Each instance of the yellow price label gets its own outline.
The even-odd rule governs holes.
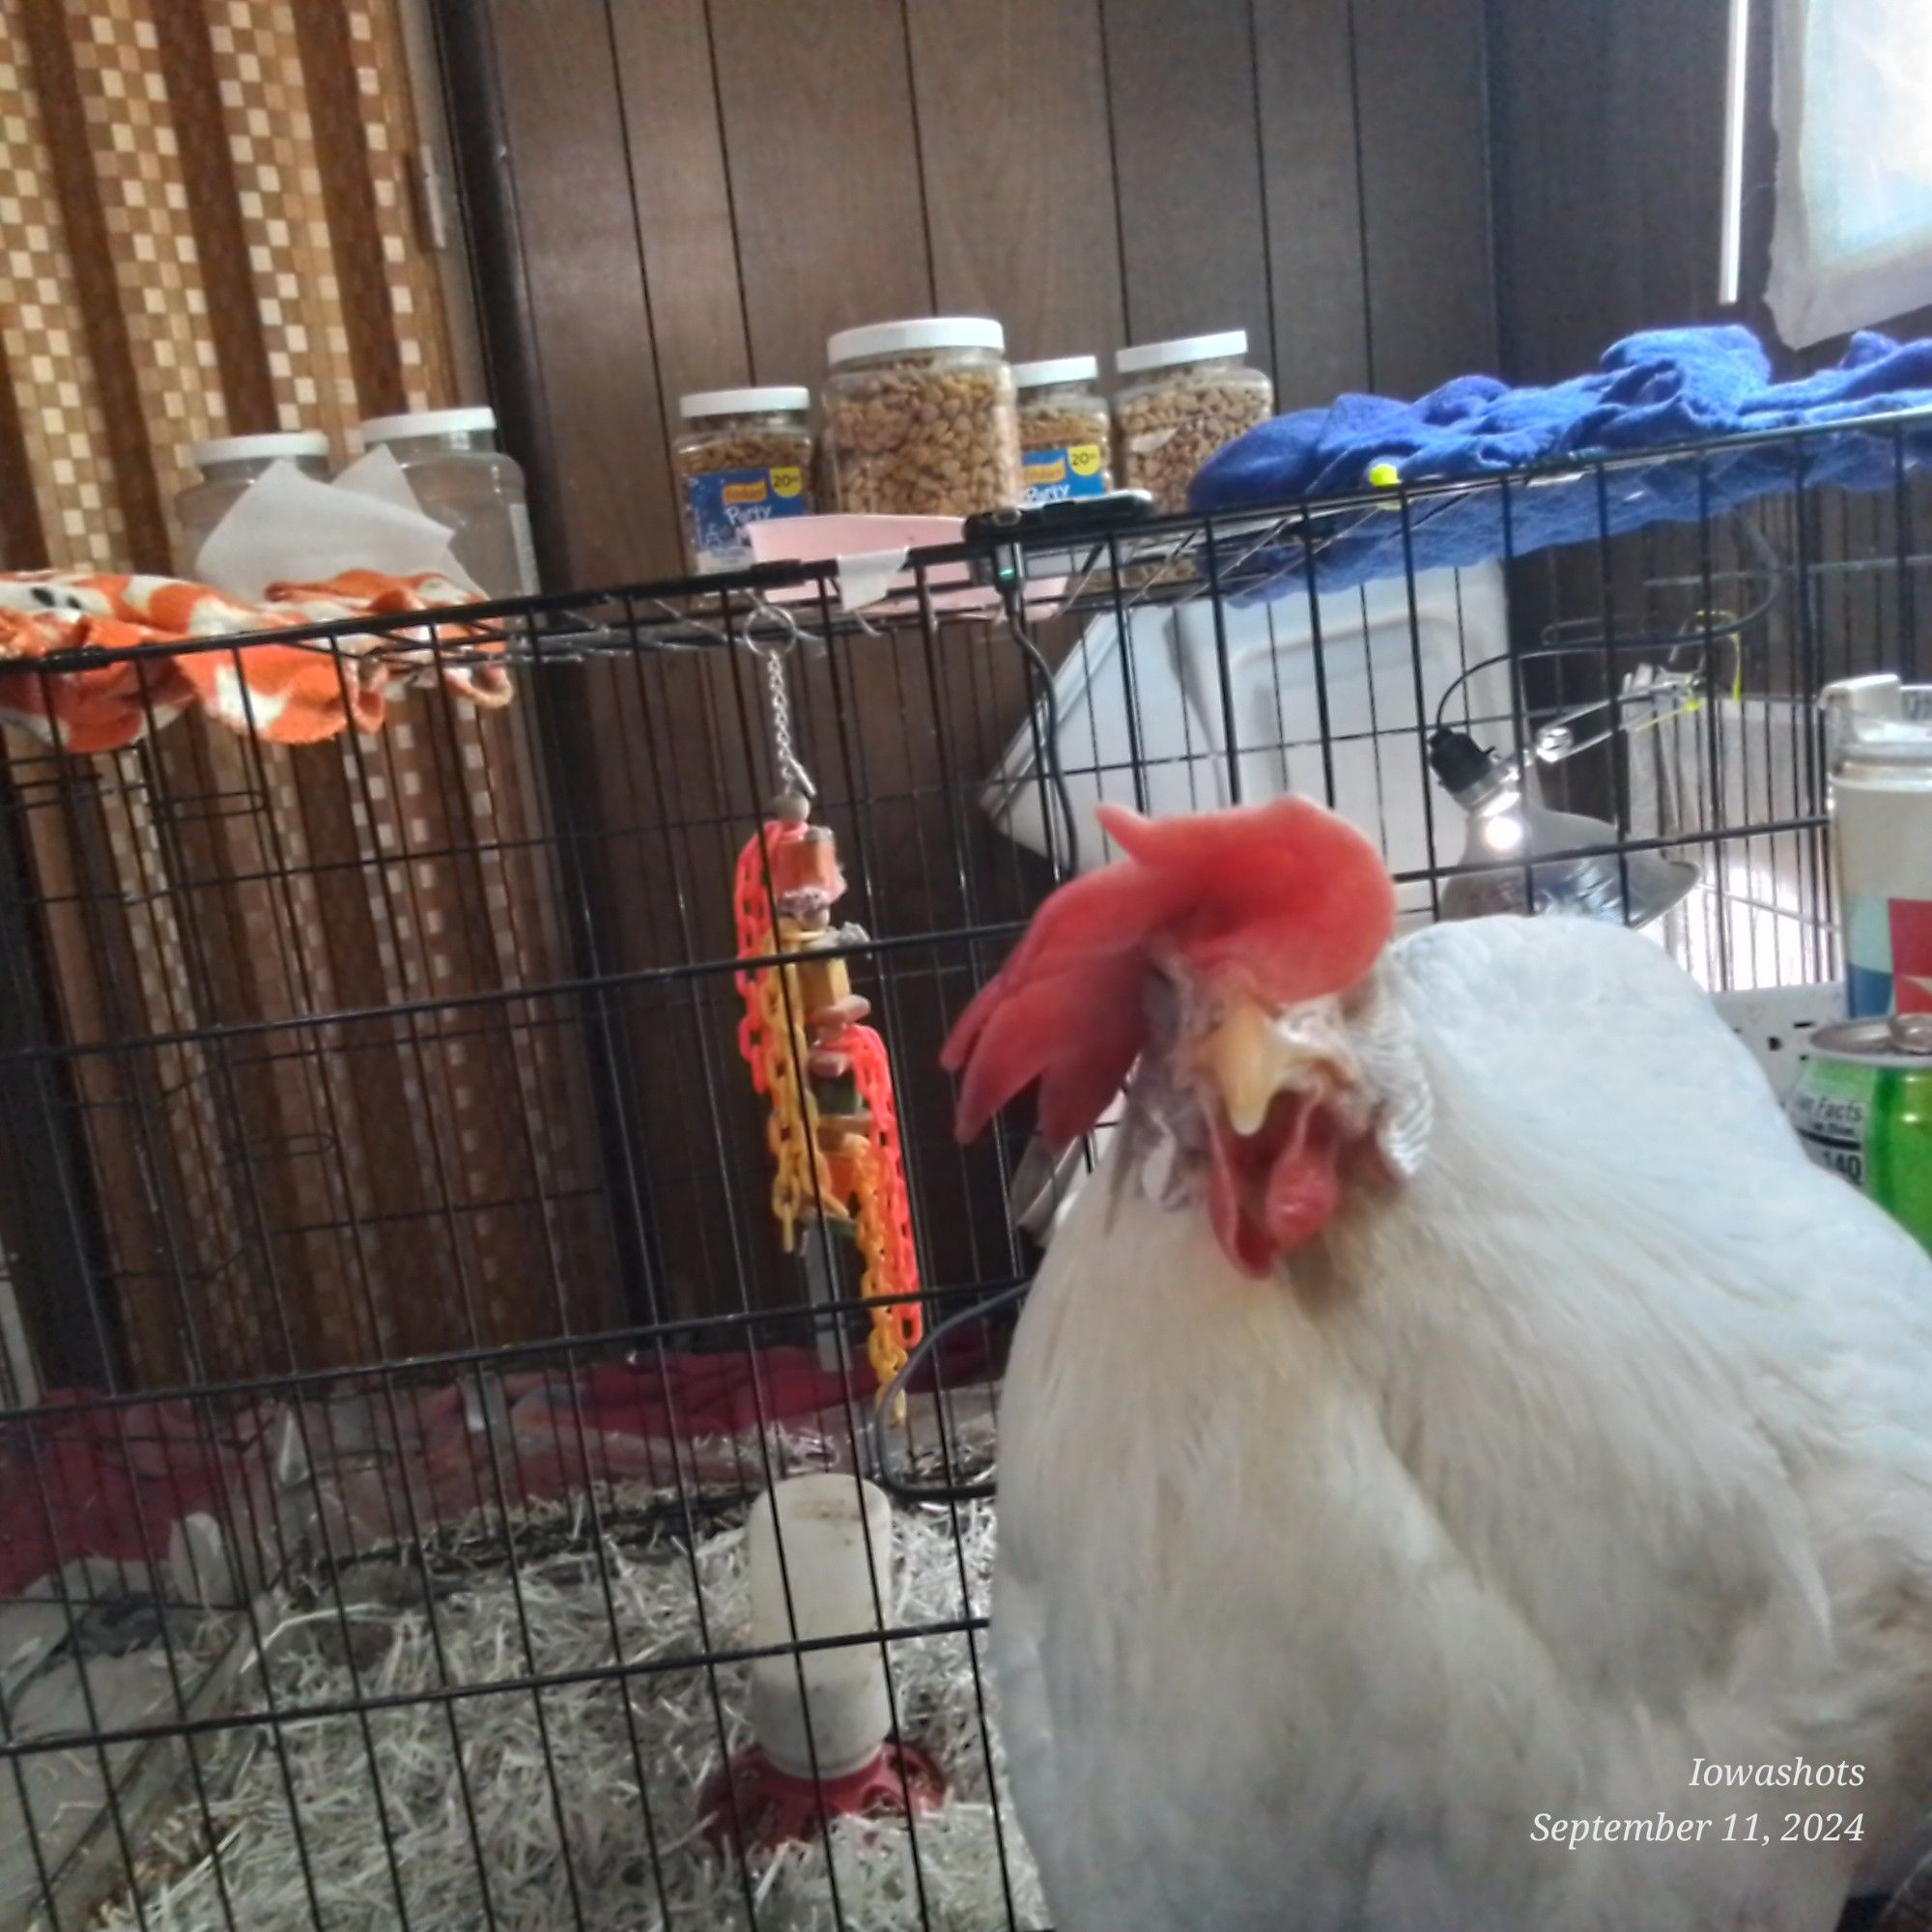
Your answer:
[[[804,489],[804,475],[802,468],[795,466],[779,466],[770,470],[771,484],[773,491],[778,497],[789,498],[798,497]]]
[[[1067,461],[1074,474],[1084,478],[1097,474],[1102,467],[1100,447],[1096,444],[1072,445],[1067,452]]]

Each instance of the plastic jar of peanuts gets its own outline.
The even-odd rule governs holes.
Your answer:
[[[684,425],[671,445],[692,568],[704,574],[747,568],[755,561],[749,533],[751,524],[812,513],[812,444],[809,419],[810,392],[804,386],[764,386],[694,393],[680,399]]]
[[[1245,365],[1246,331],[1231,331],[1128,347],[1117,352],[1116,370],[1124,381],[1116,397],[1115,417],[1125,485],[1151,493],[1157,513],[1184,512],[1189,485],[1202,465],[1222,446],[1267,419],[1273,412],[1272,383],[1264,372]]]
[[[931,318],[881,324],[840,331],[828,341],[829,373],[824,389],[822,448],[825,476],[840,510],[851,513],[962,516],[1017,505],[1022,487],[1015,392],[1000,323],[980,318]]]
[[[1101,496],[1112,488],[1112,441],[1109,411],[1097,387],[1098,362],[1094,355],[1076,355],[1014,365],[1013,377],[1018,396],[1019,434],[1023,467],[1023,502],[1034,504]]]

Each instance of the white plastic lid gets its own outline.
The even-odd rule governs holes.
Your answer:
[[[1022,388],[1094,380],[1098,378],[1098,358],[1086,354],[1016,364],[1011,371],[1016,387]]]
[[[188,460],[199,469],[230,462],[328,456],[330,447],[326,434],[318,431],[292,431],[242,435],[206,440],[191,446]]]
[[[479,432],[494,433],[497,425],[494,410],[487,406],[471,406],[388,415],[364,421],[358,430],[364,448],[394,440],[421,437]]]
[[[1002,324],[989,318],[941,317],[913,319],[870,325],[836,332],[827,341],[828,361],[835,364],[874,356],[918,351],[951,349],[982,349],[1005,354],[1005,335]]]
[[[808,387],[780,385],[745,387],[689,394],[680,399],[680,413],[686,420],[720,415],[743,413],[800,412],[808,411],[810,404],[810,391]]]
[[[1880,672],[1836,681],[1826,686],[1821,695],[1827,724],[1828,751],[1833,778],[1845,777],[1850,767],[1876,766],[1893,767],[1932,765],[1932,686],[1906,686],[1896,673]]]
[[[1242,356],[1248,352],[1247,331],[1237,329],[1190,337],[1173,339],[1121,349],[1116,355],[1116,370],[1123,375],[1197,361]]]

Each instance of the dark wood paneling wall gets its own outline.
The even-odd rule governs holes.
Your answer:
[[[1462,0],[1407,0],[1400,7],[1372,5],[1355,8],[1352,58],[1359,150],[1371,387],[1394,395],[1416,395],[1450,376],[1484,366],[1492,353],[1493,279],[1489,246],[1489,174],[1485,145],[1468,137],[1469,125],[1484,122],[1484,49]]]
[[[1740,321],[1755,330],[1780,368],[1793,372],[1834,362],[1845,345],[1834,338],[1795,353],[1780,345],[1763,300],[1775,207],[1776,141],[1770,123],[1773,8],[1753,7],[1748,79],[1740,303],[1726,309],[1719,300],[1728,13],[1724,0],[1489,0],[1499,313],[1503,372],[1519,380],[1547,382],[1590,366],[1606,345],[1634,329],[1672,324]],[[1884,325],[1902,338],[1932,330],[1930,308]]]
[[[934,302],[904,17],[897,0],[790,0],[777,8],[759,0],[711,0],[710,14],[725,155],[732,186],[738,270],[754,381],[812,382],[827,334],[856,317],[926,313]],[[648,145],[652,130],[639,128],[636,142]]]
[[[746,381],[819,383],[827,333],[859,322],[936,311],[1000,315],[1016,357],[1115,349],[1127,340],[1242,326],[1290,407],[1319,402],[1349,386],[1420,387],[1495,359],[1487,185],[1483,0],[446,0],[440,14],[466,97],[486,89],[500,124],[500,153],[470,158],[470,192],[493,198],[479,269],[503,367],[525,371],[524,394],[497,397],[554,496],[538,505],[552,576],[579,583],[663,575],[679,567],[666,440],[682,392]],[[527,300],[489,300],[521,275]]]
[[[1255,13],[1255,66],[1271,302],[1277,336],[1276,375],[1285,399],[1303,402],[1370,385],[1372,361],[1354,75],[1354,31],[1350,10],[1327,0],[1284,0]]]
[[[1589,367],[1607,344],[1634,329],[1666,324],[1725,319],[1718,305],[1728,7],[1712,0],[1491,0],[1499,306],[1505,373],[1520,381],[1550,381]],[[1761,291],[1768,242],[1772,156],[1768,128],[1759,125],[1750,147],[1744,287]],[[1752,300],[1740,316],[1773,340],[1760,304]],[[1753,64],[1761,86],[1769,71],[1769,45],[1762,34]],[[1753,12],[1767,29],[1770,8]]]
[[[1251,9],[1241,0],[1193,0],[1181,7],[1159,0],[1104,0],[1102,12],[1113,125],[1125,318],[1129,339],[1154,339],[1235,326],[1247,329],[1252,352],[1272,367],[1273,342]]]
[[[540,447],[551,495],[539,507],[548,537],[550,573],[585,584],[634,577],[660,542],[657,525],[639,527],[639,487],[661,491],[664,410],[652,342],[651,317],[633,199],[604,189],[628,181],[631,153],[608,18],[601,7],[571,0],[560,6],[519,1],[490,9],[500,98],[520,270],[527,290],[528,311],[502,319],[529,332],[538,386],[515,444]],[[496,344],[497,314],[486,307],[487,332]],[[485,301],[497,267],[484,264]]]
[[[497,401],[512,449],[529,459],[546,576],[576,587],[674,575],[681,567],[668,447],[682,393],[750,382],[820,383],[828,332],[865,321],[949,311],[1000,316],[1015,357],[1114,350],[1129,340],[1243,326],[1290,407],[1377,381],[1424,385],[1494,359],[1479,0],[446,0],[439,7]],[[719,654],[712,662],[607,659],[551,680],[549,751],[559,822],[581,866],[579,967],[586,976],[726,952],[730,864],[759,798],[751,667]],[[803,725],[854,883],[853,916],[901,938],[1020,912],[1038,886],[1006,842],[962,824],[957,802],[994,762],[1029,704],[1018,655],[994,643],[938,653],[902,631],[800,668]],[[736,1018],[728,981],[704,980],[596,1001],[583,1017],[609,1066],[600,1119],[614,1151],[611,1195],[638,1312],[683,1312],[798,1292],[765,1229],[759,1115],[728,1050]],[[1001,1226],[997,1195],[950,1150],[937,1047],[971,980],[958,951],[860,973],[894,1044],[925,1236],[941,1283],[999,1272],[981,1236]]]
[[[657,0],[657,4],[617,8],[611,18],[625,128],[639,131],[628,154],[638,247],[644,264],[650,312],[650,340],[660,384],[671,398],[704,386],[735,386],[752,381],[751,350],[739,271],[738,241],[712,64],[710,26],[704,0]]]
[[[1000,314],[1018,344],[1097,344],[1124,340],[1123,298],[1103,25],[1097,6],[1048,4],[910,6],[907,19],[935,305],[945,312]]]

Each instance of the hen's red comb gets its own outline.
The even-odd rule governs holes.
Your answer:
[[[973,1138],[997,1109],[1037,1079],[1041,1135],[1057,1150],[1090,1129],[1117,1093],[1146,1042],[1145,980],[1157,961],[1174,957],[1205,977],[1233,981],[1277,1008],[1346,989],[1365,976],[1394,928],[1394,890],[1375,847],[1344,820],[1306,799],[1286,798],[1262,807],[1151,822],[1117,805],[1097,808],[1100,823],[1127,856],[1062,887],[1043,904],[1013,953],[963,1012],[942,1053],[942,1065],[960,1078],[955,1128],[961,1140]]]

